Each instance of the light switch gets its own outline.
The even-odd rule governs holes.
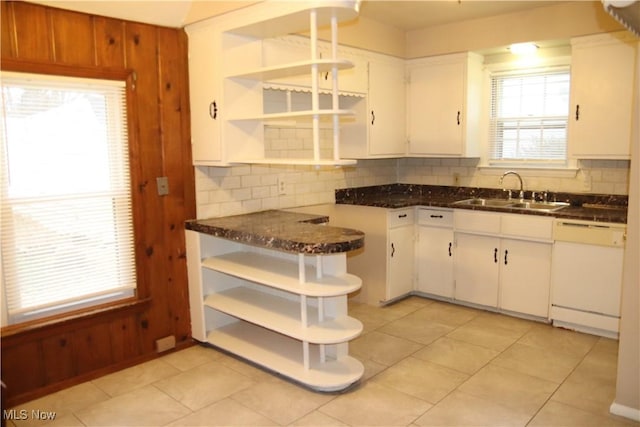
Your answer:
[[[168,177],[157,177],[156,179],[157,183],[157,187],[158,195],[161,196],[167,195],[169,194],[169,190]]]

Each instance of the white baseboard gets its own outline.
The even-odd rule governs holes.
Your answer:
[[[613,402],[610,407],[610,412],[615,415],[621,416],[636,421],[640,422],[640,409],[633,408]]]

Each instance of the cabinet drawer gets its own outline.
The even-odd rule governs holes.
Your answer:
[[[391,228],[407,225],[414,225],[414,209],[401,209],[399,210],[392,210],[388,212],[388,227]]]
[[[465,210],[454,210],[454,226],[457,231],[465,231],[476,232],[484,234],[500,234],[500,225],[501,215],[497,213],[487,212],[481,212],[473,210],[469,211]]]
[[[549,217],[538,217],[531,215],[503,215],[501,225],[501,234],[505,236],[531,238],[538,240],[552,241],[553,224],[553,218]]]
[[[420,225],[429,225],[434,226],[445,227],[449,228],[453,227],[453,211],[449,210],[431,209],[419,209],[418,214],[418,221]]]

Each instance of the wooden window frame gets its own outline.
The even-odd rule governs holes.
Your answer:
[[[143,210],[136,190],[142,186],[141,179],[142,173],[138,162],[140,149],[137,128],[136,88],[135,84],[136,74],[132,69],[73,66],[54,64],[49,64],[9,59],[2,59],[0,67],[3,71],[21,72],[28,73],[124,81],[126,83],[127,123],[129,130],[128,134],[129,158],[134,236],[135,265],[138,272],[142,271],[144,252],[140,251],[141,241],[140,230],[142,230]],[[136,279],[136,291],[135,296],[116,301],[84,308],[2,327],[0,336],[4,338],[25,332],[43,328],[46,330],[64,323],[79,319],[93,318],[107,313],[133,310],[141,312],[148,308],[151,300],[149,284],[137,274]]]

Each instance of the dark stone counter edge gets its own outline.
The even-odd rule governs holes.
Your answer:
[[[308,242],[298,241],[294,238],[282,238],[269,234],[252,232],[205,224],[198,220],[186,220],[185,229],[240,243],[284,252],[311,255],[336,254],[361,249],[364,245],[364,233],[356,230],[346,228],[330,227],[334,230],[340,229],[342,234],[348,238],[335,240],[330,242]],[[290,224],[307,224],[311,227],[317,227],[329,221],[328,216],[318,216],[314,218],[297,221],[291,221]],[[323,225],[317,232],[322,232]],[[246,214],[248,219],[252,214]],[[223,219],[224,217],[211,219]],[[286,225],[286,221],[281,224]]]
[[[336,199],[336,204],[348,204],[395,209],[416,206],[451,208],[546,216],[551,216],[557,218],[616,223],[626,223],[628,196],[617,195],[581,194],[565,193],[548,193],[548,200],[566,202],[570,205],[557,211],[552,212],[472,205],[454,205],[455,202],[472,198],[506,198],[502,190],[496,189],[461,187],[405,184],[390,184],[386,185],[340,189],[335,191]],[[531,198],[531,191],[525,191],[525,199]]]

